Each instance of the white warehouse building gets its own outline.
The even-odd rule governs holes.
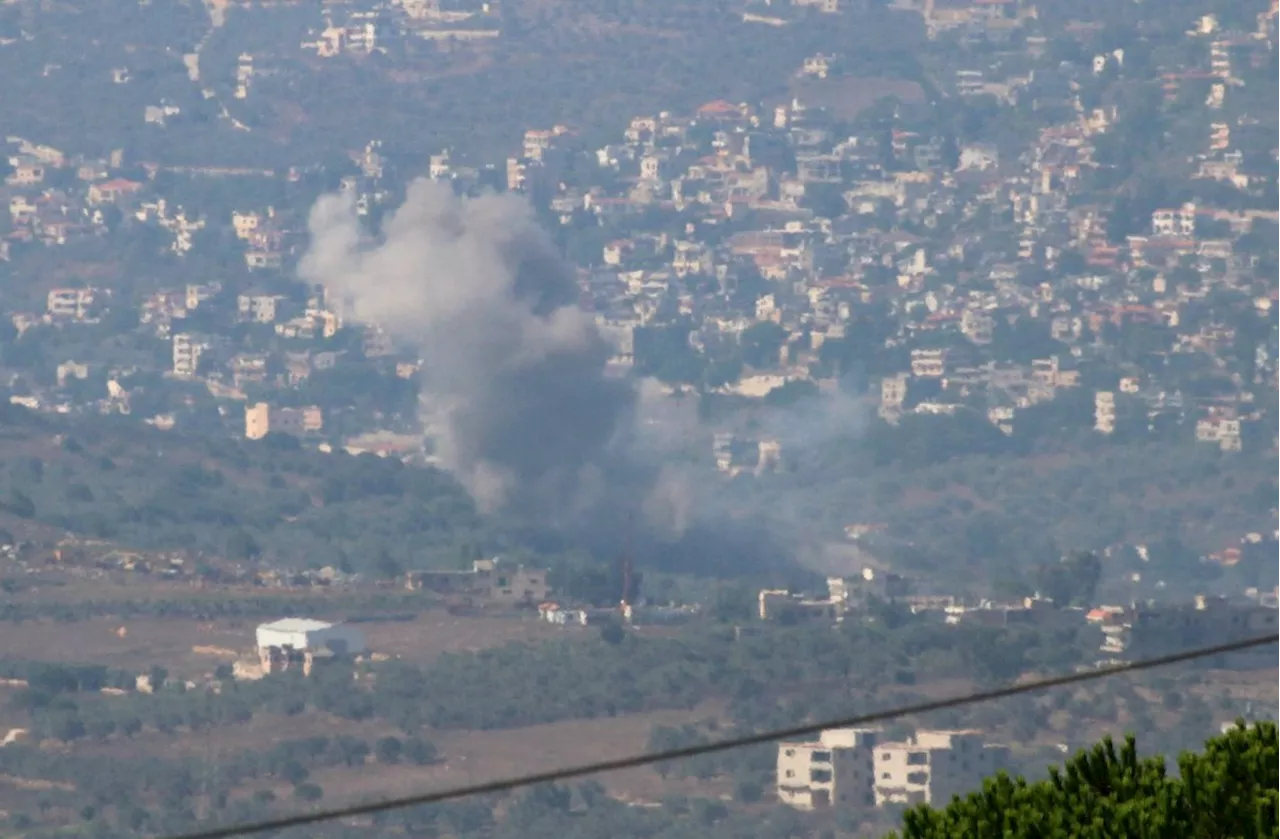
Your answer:
[[[258,626],[256,630],[256,641],[260,654],[272,649],[289,650],[298,653],[318,653],[353,656],[365,652],[365,641],[362,633],[357,629],[348,626],[301,618],[286,618]]]

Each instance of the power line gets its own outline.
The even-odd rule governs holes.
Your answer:
[[[922,714],[1131,673],[1276,643],[1280,636],[1274,634],[1188,650],[1178,653],[1013,685],[997,689],[838,719],[775,730],[714,742],[653,753],[636,755],[397,798],[177,835],[169,839],[224,839],[406,808],[513,790],[524,787],[725,751],[742,747],[814,735],[826,729],[854,727]]]

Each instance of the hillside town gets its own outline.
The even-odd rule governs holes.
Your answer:
[[[1001,111],[1054,110],[1065,118],[1038,131],[1029,146],[1010,149],[1004,139],[966,143],[913,128],[919,106],[888,99],[851,125],[798,98],[770,107],[715,100],[690,113],[638,114],[607,146],[583,151],[572,127],[531,128],[505,167],[456,165],[447,150],[432,156],[424,174],[468,191],[487,184],[528,195],[576,240],[582,300],[614,343],[616,372],[656,375],[677,391],[693,387],[752,400],[837,388],[851,379],[870,389],[880,417],[893,424],[905,414],[975,412],[1008,436],[1042,405],[1088,406],[1097,435],[1188,434],[1227,453],[1273,446],[1275,433],[1263,416],[1276,383],[1274,277],[1258,272],[1276,224],[1274,171],[1256,170],[1257,116],[1231,101],[1275,50],[1275,4],[1250,31],[1225,31],[1211,14],[1190,22],[1186,37],[1201,65],[1174,73],[1153,66],[1168,98],[1193,100],[1183,158],[1168,162],[1195,186],[1197,200],[1150,208],[1107,203],[1095,186],[1113,164],[1117,131],[1138,130],[1119,104],[1107,101],[1108,81],[1128,74],[1122,49],[1044,70],[1044,44],[1029,34],[1020,49],[989,44],[992,68],[954,71],[959,97],[983,97]],[[124,351],[51,358],[52,370],[8,363],[10,400],[37,411],[122,413],[166,429],[215,410],[227,433],[258,439],[274,432],[314,439],[411,430],[413,417],[329,402],[299,403],[300,386],[359,357],[390,378],[412,379],[417,365],[372,326],[350,323],[338,302],[288,279],[306,238],[303,208],[242,205],[221,216],[165,196],[161,166],[71,155],[30,138],[7,138],[7,259],[31,249],[72,248],[121,228],[153,237],[179,259],[202,246],[238,253],[244,268],[204,282],[186,282],[178,260],[173,283],[132,297],[105,282],[49,287],[35,308],[10,312],[19,343],[43,331],[114,330]],[[394,199],[377,140],[350,154],[352,173],[339,180],[363,216]],[[714,446],[715,461],[727,473],[773,468],[786,456],[773,440],[751,441],[750,452],[722,434]],[[977,20],[969,15],[936,15],[941,38],[1025,29],[1025,15]],[[817,54],[795,69],[798,76],[838,78],[839,57]],[[210,169],[204,177],[299,180],[302,163],[286,172],[248,174]],[[320,42],[354,49],[358,39],[330,24]],[[158,341],[171,348],[164,358],[130,359]],[[581,244],[616,233],[591,254]]]
[[[413,389],[421,359],[374,324],[353,321],[340,300],[293,277],[308,240],[306,215],[317,183],[332,183],[370,224],[394,211],[407,178],[427,176],[466,194],[492,188],[525,195],[575,262],[581,301],[613,346],[610,375],[656,379],[667,393],[741,405],[787,405],[814,395],[853,395],[861,412],[893,426],[921,414],[1024,439],[1076,429],[1126,443],[1184,438],[1226,454],[1275,448],[1276,329],[1274,141],[1251,93],[1274,59],[1276,4],[1245,28],[1228,28],[1211,13],[1189,20],[1177,53],[1195,60],[1176,71],[1145,59],[1137,70],[1122,48],[1069,61],[1053,58],[1031,5],[989,4],[919,9],[937,43],[961,43],[986,66],[955,65],[943,86],[965,107],[990,110],[991,127],[1037,113],[1035,131],[993,129],[971,141],[945,128],[918,97],[880,99],[850,119],[796,96],[772,105],[711,101],[691,113],[637,114],[600,148],[586,147],[574,127],[530,128],[506,162],[461,161],[442,149],[416,172],[393,164],[376,138],[347,154],[333,173],[301,160],[286,171],[168,166],[133,159],[127,148],[95,160],[16,135],[6,138],[8,222],[0,252],[15,271],[124,237],[166,256],[148,280],[98,271],[73,284],[37,283],[35,295],[6,294],[14,349],[3,359],[10,402],[41,413],[122,415],[160,429],[196,430],[252,440],[289,434],[314,447],[432,460]],[[1184,103],[1177,157],[1163,162],[1188,199],[1159,204],[1167,187],[1118,200],[1107,183],[1129,146],[1141,142],[1143,102],[1114,92],[1132,82],[1158,84],[1165,102]],[[731,417],[703,425],[698,457],[728,478],[784,470],[794,459],[778,435],[745,429]],[[376,9],[318,31],[320,52],[374,47],[384,29],[467,15],[404,3],[385,22]],[[233,202],[216,212],[168,194],[178,176],[259,192],[253,181],[276,182],[290,206]],[[796,80],[849,86],[840,55],[817,54],[792,70]],[[1218,548],[1226,562],[1258,534],[1243,532]]]
[[[1142,5],[1009,0],[730,0],[657,12],[641,1],[593,2],[578,15],[512,0],[160,3],[122,3],[127,39],[82,63],[71,48],[31,64],[21,105],[0,109],[0,618],[46,647],[0,649],[11,735],[0,744],[0,821],[106,835],[177,835],[217,819],[270,815],[283,794],[309,806],[382,770],[430,782],[484,779],[535,754],[547,767],[605,743],[656,751],[1071,672],[1085,672],[1276,631],[1278,322],[1276,81],[1279,2]],[[883,837],[914,805],[945,806],[999,772],[1029,773],[1114,729],[1157,734],[1170,754],[1233,719],[1273,716],[1275,647],[1262,645],[1143,680],[786,739],[719,762],[671,761],[633,777],[348,827],[411,836],[559,836],[608,807],[619,836]],[[572,280],[563,324],[536,300],[512,320],[502,298],[437,342],[417,342],[397,311],[430,306],[387,280],[377,317],[313,264],[329,210],[350,210],[349,256],[415,229],[413,196],[425,188],[503,222],[527,216],[555,271]],[[566,417],[595,411],[560,380],[512,370],[449,351],[489,320],[480,359],[529,321],[602,350],[582,378],[616,387],[625,422],[601,419],[594,451],[540,437],[538,407],[560,400]],[[431,392],[431,374],[498,384],[459,415],[482,430],[528,421],[494,459],[442,418],[463,388]],[[93,140],[50,129],[41,111],[64,94],[81,109],[116,96]],[[0,59],[47,46],[43,20],[0,3]],[[482,284],[443,257],[411,270],[450,276],[418,296]],[[761,49],[759,67],[711,51],[721,32]],[[128,762],[135,803],[84,760]],[[349,259],[356,281],[381,282],[388,262]],[[448,129],[425,126],[424,98],[451,114]]]

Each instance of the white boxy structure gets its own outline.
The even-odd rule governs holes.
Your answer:
[[[258,626],[256,630],[256,643],[264,672],[280,672],[294,663],[303,663],[304,672],[309,672],[314,659],[341,656],[356,656],[367,651],[363,634],[356,628],[311,619],[287,618]]]

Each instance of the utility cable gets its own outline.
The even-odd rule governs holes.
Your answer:
[[[396,798],[176,835],[168,839],[226,839],[423,805],[434,804],[480,795],[505,792],[520,788],[725,751],[737,748],[815,735],[827,729],[856,727],[1034,692],[1097,680],[1277,643],[1280,635],[1274,634],[1192,649],[1177,653],[1012,685],[996,689],[837,719],[769,731],[710,743],[635,755]]]

